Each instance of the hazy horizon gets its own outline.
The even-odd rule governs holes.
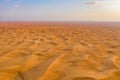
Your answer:
[[[54,21],[63,21],[67,22],[71,21],[75,22],[76,21],[86,21],[95,22],[93,21],[100,22],[120,22],[120,1],[118,0],[1,0],[0,3],[0,10],[1,8],[0,17],[0,21]]]

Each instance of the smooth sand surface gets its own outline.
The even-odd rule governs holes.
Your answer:
[[[63,24],[59,23],[53,24],[55,23],[48,23],[44,24],[40,23],[0,23],[0,80],[120,80],[120,25],[110,24],[99,24],[95,23],[89,24],[77,24],[79,23],[74,24],[66,23],[68,24],[63,23]]]

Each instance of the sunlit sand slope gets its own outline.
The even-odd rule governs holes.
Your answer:
[[[119,25],[97,24],[59,24],[52,24],[24,23],[0,23],[0,80],[120,80],[120,29]]]

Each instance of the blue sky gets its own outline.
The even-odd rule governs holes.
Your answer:
[[[120,21],[120,1],[118,0],[0,0],[0,21]]]

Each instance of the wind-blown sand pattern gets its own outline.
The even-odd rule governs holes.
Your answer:
[[[87,24],[83,23],[79,24],[78,23],[74,24],[66,23],[16,23],[0,23],[0,80],[120,80],[120,25],[118,24],[107,24],[101,23]]]

